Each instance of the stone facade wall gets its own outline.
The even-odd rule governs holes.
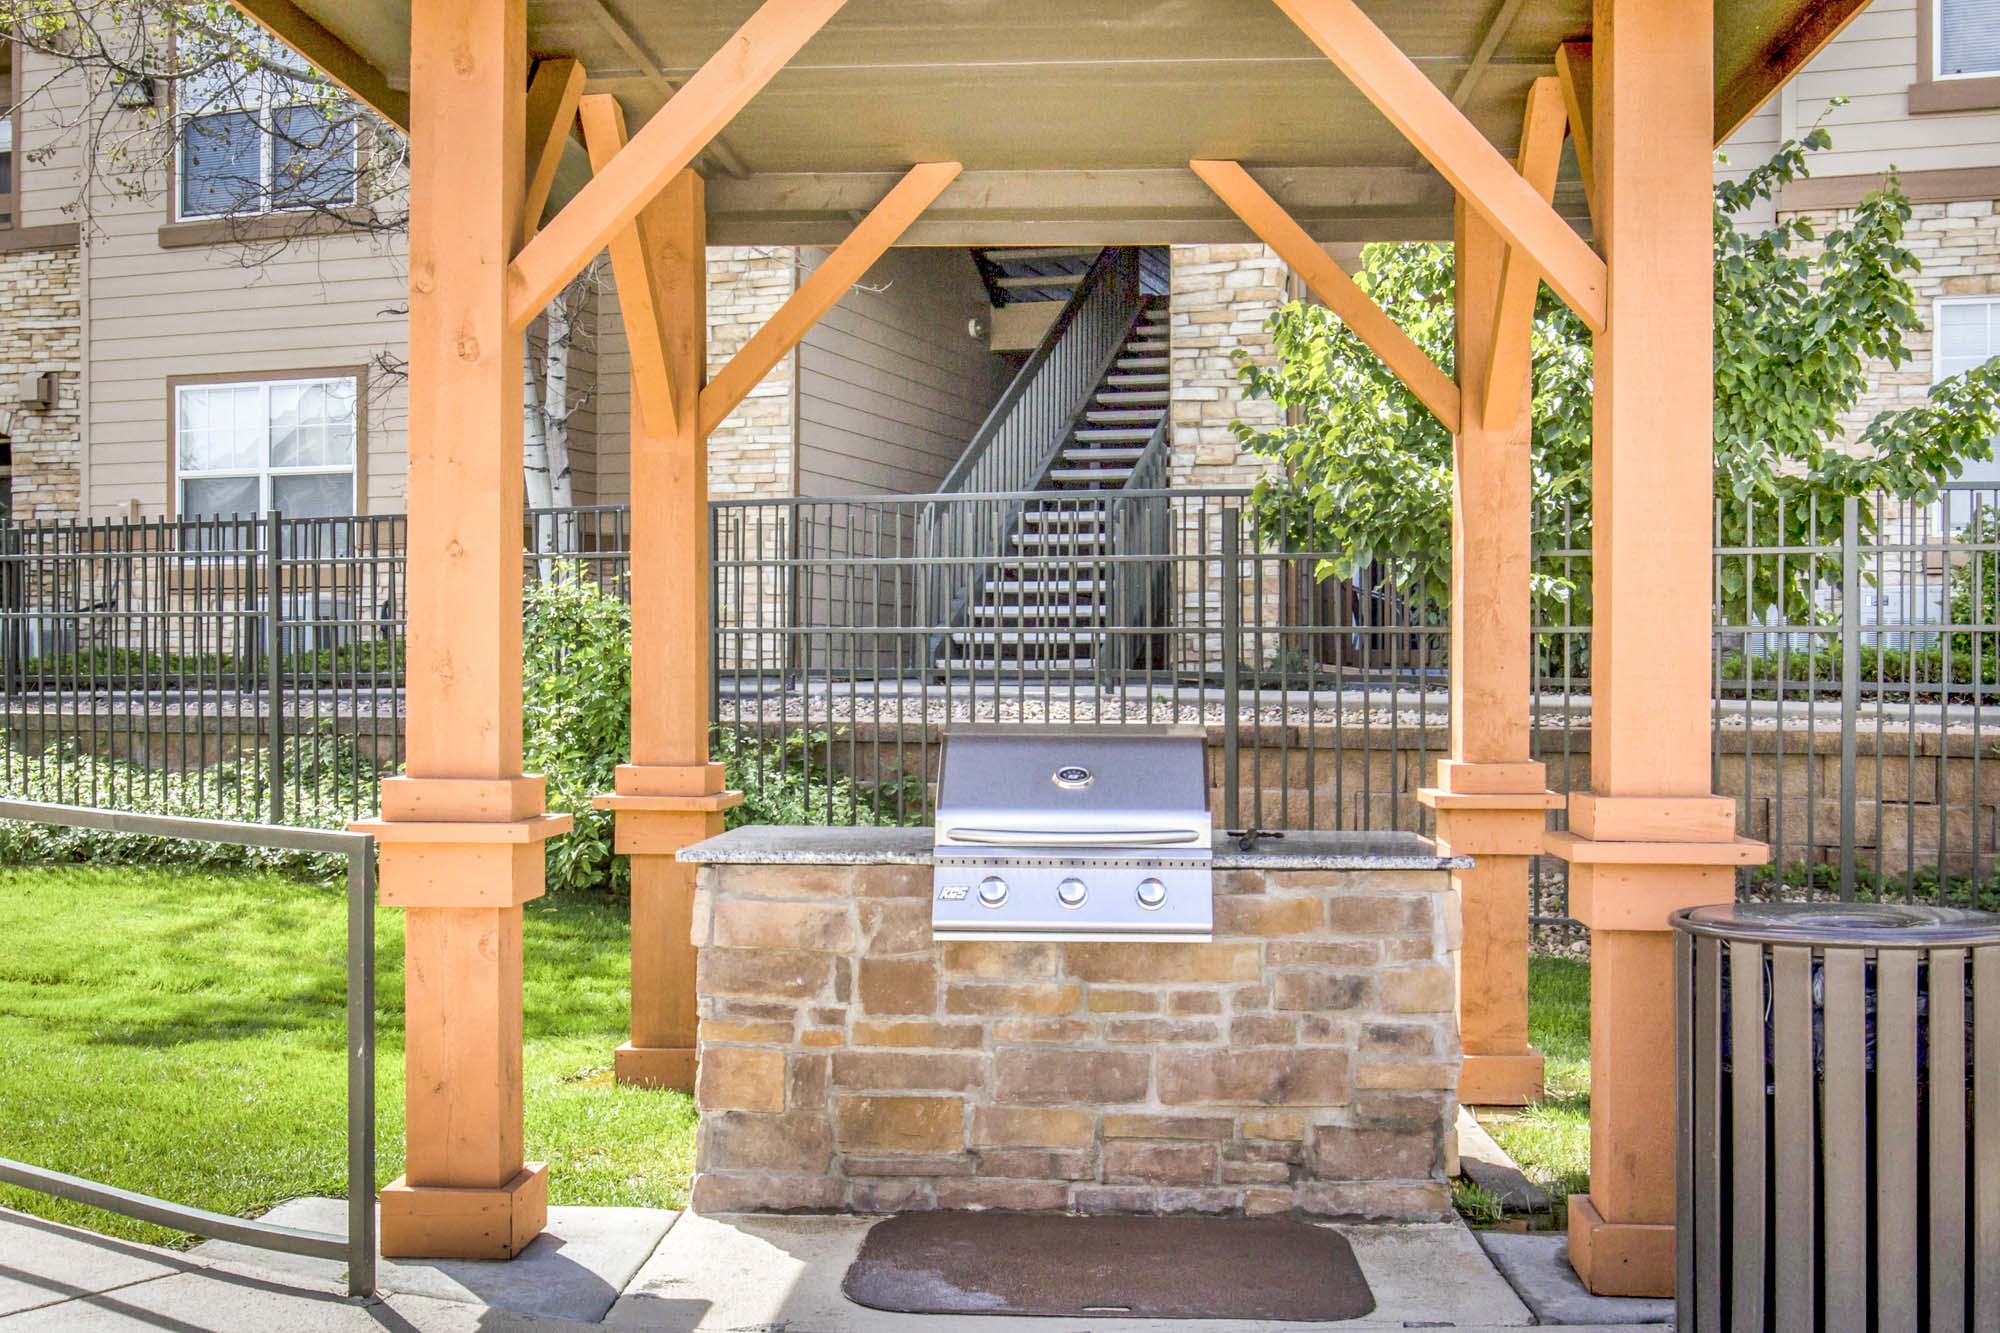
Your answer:
[[[75,247],[0,253],[0,432],[10,436],[12,449],[12,515],[19,519],[74,519],[80,516],[81,454],[80,376],[82,327],[79,253]],[[52,408],[41,409],[14,401],[14,383],[21,374],[47,371],[57,373],[57,402]]]
[[[711,500],[784,499],[794,495],[796,470],[794,413],[798,355],[796,348],[785,355],[709,437],[709,491]],[[707,300],[709,374],[718,372],[793,294],[797,283],[796,253],[789,247],[717,247],[709,250]],[[766,561],[761,569],[740,569],[721,581],[720,624],[778,628],[785,624],[788,608],[778,561],[784,560],[787,528],[766,519],[760,523],[729,525],[718,536],[718,559]],[[782,633],[733,635],[722,651],[730,670],[756,671],[783,663],[786,645]]]
[[[704,1212],[988,1208],[1029,1211],[1246,1213],[1407,1220],[1443,1218],[1451,1209],[1445,1167],[1460,1055],[1453,1012],[1456,915],[1445,872],[1219,872],[1214,944],[933,944],[929,929],[929,866],[733,866],[701,868],[694,911],[700,1017],[699,1140],[693,1207]]]

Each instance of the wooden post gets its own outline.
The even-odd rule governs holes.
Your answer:
[[[1439,764],[1436,786],[1419,792],[1419,799],[1436,809],[1440,848],[1474,856],[1474,866],[1452,872],[1463,920],[1457,1007],[1464,1055],[1458,1097],[1468,1105],[1522,1105],[1541,1098],[1544,1062],[1526,1036],[1530,857],[1540,851],[1547,810],[1560,804],[1530,752],[1531,628],[1531,417],[1526,387],[1505,396],[1507,420],[1487,419],[1489,366],[1502,366],[1527,381],[1527,357],[1496,357],[1505,242],[1484,219],[1461,202],[1455,214],[1456,352],[1464,420],[1454,441],[1451,698],[1451,756]],[[1522,326],[1509,332],[1525,342],[1530,330]]]
[[[595,803],[616,812],[616,850],[632,857],[632,1037],[614,1055],[618,1082],[693,1091],[696,1069],[695,948],[691,940],[694,869],[673,859],[679,849],[722,831],[724,812],[742,797],[725,789],[722,766],[709,760],[709,530],[706,438],[700,426],[701,391],[706,373],[706,225],[703,180],[691,170],[683,170],[639,217],[663,355],[657,363],[634,359],[633,375],[663,374],[668,382],[652,393],[635,383],[634,403],[671,402],[671,420],[657,421],[643,410],[634,413],[631,461],[632,546],[631,568],[633,708],[631,762],[617,769],[614,792]]]
[[[509,1258],[546,1226],[546,1170],[524,1160],[522,1120],[522,907],[544,891],[542,840],[568,829],[569,818],[545,815],[542,780],[521,774],[522,388],[521,339],[509,327],[505,278],[520,235],[525,192],[523,0],[418,0],[412,11],[408,569],[407,775],[382,784],[382,818],[357,825],[380,840],[380,902],[406,909],[406,1173],[380,1193],[383,1252],[406,1257]]]
[[[1711,141],[1714,112],[1712,16],[1708,7],[1658,0],[1595,0],[1592,152],[1598,221],[1608,266],[1605,328],[1597,338],[1593,452],[1592,792],[1572,799],[1570,832],[1550,835],[1549,848],[1572,863],[1571,909],[1592,931],[1592,1164],[1590,1193],[1569,1199],[1570,1259],[1587,1284],[1599,1294],[1666,1296],[1674,1291],[1674,1039],[1669,913],[1683,906],[1732,899],[1732,868],[1762,861],[1769,849],[1736,837],[1734,802],[1712,794],[1710,747],[1711,540],[1713,507]]]

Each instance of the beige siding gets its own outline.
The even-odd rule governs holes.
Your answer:
[[[2000,111],[1910,115],[1906,90],[1917,77],[1917,5],[1931,0],[1875,0],[1817,57],[1782,89],[1778,99],[1784,135],[1797,137],[1823,118],[1834,138],[1833,149],[1814,158],[1815,176],[1876,174],[1893,167],[1906,172],[2000,166]],[[1843,96],[1848,104],[1833,109],[1831,101]]]
[[[15,162],[21,202],[21,226],[34,227],[78,222],[79,212],[75,207],[81,178],[80,123],[84,84],[80,73],[64,70],[52,58],[17,47],[16,97],[20,107],[15,116]]]
[[[1769,160],[1780,144],[1778,99],[1773,98],[1750,119],[1719,149],[1716,179],[1740,180],[1751,169]],[[1775,222],[1775,205],[1768,201],[1763,201],[1737,215],[1737,227],[1744,229],[1761,229]]]
[[[1011,367],[968,333],[967,322],[987,312],[986,295],[968,251],[953,249],[892,250],[808,335],[799,351],[799,494],[811,496],[930,492],[943,480],[1008,382]]]

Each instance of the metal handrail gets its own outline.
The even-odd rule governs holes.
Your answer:
[[[258,1248],[346,1262],[350,1295],[373,1295],[376,1275],[375,1156],[375,1052],[374,838],[365,834],[103,810],[16,800],[0,800],[0,819],[200,842],[341,855],[347,861],[347,1233],[342,1235],[229,1216],[0,1157],[0,1182],[198,1235]]]

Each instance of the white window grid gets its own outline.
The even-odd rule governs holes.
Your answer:
[[[203,92],[193,111],[178,105],[175,144],[175,185],[172,203],[176,220],[198,220],[228,216],[243,210],[228,207],[210,212],[190,211],[184,207],[188,132],[194,124],[210,116],[240,112],[249,114],[256,123],[259,156],[256,213],[305,212],[322,206],[355,204],[358,183],[360,142],[357,122],[334,123],[328,131],[347,134],[351,170],[346,198],[281,206],[275,202],[275,146],[280,136],[271,123],[279,112],[307,104],[292,93],[290,79],[268,71],[218,70],[211,75],[192,75],[182,81],[183,93]],[[283,64],[289,52],[272,38],[261,42],[273,62]]]
[[[1981,79],[2000,76],[2000,58],[1980,68],[1954,72],[1946,72],[1944,44],[1947,21],[1946,9],[1949,4],[1958,3],[1984,9],[2000,18],[2000,7],[1991,0],[1919,0],[1931,6],[1931,40],[1930,65],[1933,80],[1939,82],[1963,79]]]
[[[194,480],[258,480],[258,514],[276,509],[275,481],[289,477],[346,477],[349,483],[349,512],[355,509],[356,454],[360,445],[358,383],[355,376],[313,376],[176,385],[174,400],[173,444],[175,461],[176,512],[186,514],[184,483]],[[282,387],[344,389],[349,403],[348,458],[345,464],[272,465],[271,461],[272,439],[271,390]],[[257,467],[188,468],[183,429],[186,402],[190,394],[256,390],[262,461]]]

